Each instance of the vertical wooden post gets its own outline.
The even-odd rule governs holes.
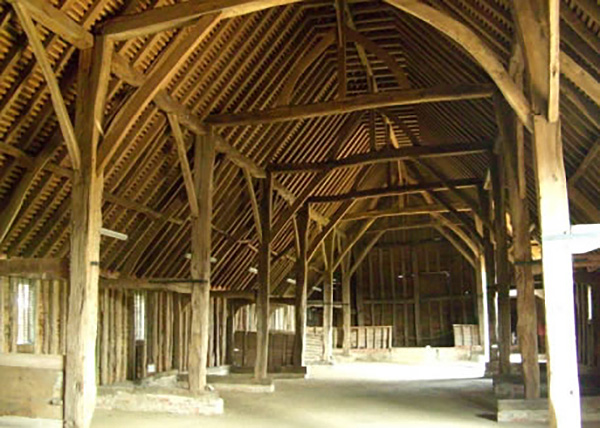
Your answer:
[[[513,237],[515,279],[517,290],[517,331],[522,361],[525,391],[525,399],[535,399],[540,397],[540,372],[538,359],[537,322],[534,279],[531,264],[531,247],[529,230],[530,218],[527,198],[521,198],[519,187],[517,148],[517,119],[510,107],[503,99],[499,98],[495,102],[499,129],[502,137],[503,147],[502,151],[507,180]]]
[[[293,361],[294,365],[298,367],[303,366],[303,358],[305,345],[306,333],[307,301],[307,276],[308,260],[307,256],[308,244],[308,228],[309,216],[308,207],[306,204],[297,214],[296,219],[298,238],[298,249],[296,271],[295,313],[295,332]]]
[[[323,361],[331,362],[333,358],[333,272],[333,263],[334,233],[332,232],[325,240],[325,255],[327,259],[325,276],[323,286],[323,357]]]
[[[343,351],[344,355],[349,355],[351,346],[351,303],[351,275],[349,274],[350,264],[350,254],[342,262],[342,314],[343,318],[342,322],[343,328]]]
[[[419,269],[418,258],[416,249],[413,248],[411,251],[412,257],[412,275],[413,279],[414,299],[414,315],[415,319],[414,322],[415,328],[416,346],[421,346],[421,319],[420,296],[420,286]]]
[[[234,319],[237,311],[239,307],[238,303],[234,300],[227,299],[227,314],[226,337],[226,364],[232,365],[234,357],[233,355],[234,345]]]
[[[490,360],[490,341],[489,330],[488,297],[485,258],[483,251],[480,251],[476,258],[476,267],[475,271],[476,277],[477,308],[478,316],[478,322],[480,341],[484,355],[484,360],[487,364]],[[476,217],[475,219],[476,229],[480,236],[483,236],[483,225],[480,219]]]
[[[560,4],[558,0],[549,1],[537,0],[520,0],[513,3],[519,39],[526,59],[534,117],[533,142],[535,159],[539,205],[538,213],[542,236],[542,255],[546,318],[549,400],[549,418],[551,427],[581,427],[581,421],[575,323],[572,256],[568,241],[570,230],[569,204],[560,130],[558,87],[560,72],[558,63],[560,34],[559,18]]]
[[[228,309],[228,300],[225,298],[220,299],[221,304],[220,321],[220,346],[221,352],[220,359],[221,365],[226,364],[226,358],[228,350],[227,336],[226,333],[227,329]]]
[[[0,276],[0,353],[4,353],[7,352],[6,347],[6,336],[5,334],[6,330],[5,326],[6,320],[5,312],[7,296],[6,290],[8,286],[8,277]]]
[[[545,297],[548,367],[550,418],[552,426],[563,427],[575,427],[581,425],[578,371],[575,325],[572,258],[569,246],[561,237],[568,237],[570,230],[570,223],[566,179],[564,167],[559,122],[551,123],[541,116],[535,116],[534,121],[534,144],[537,166],[539,213],[542,234],[543,274]]]
[[[495,271],[494,254],[493,245],[491,239],[491,231],[489,227],[485,227],[483,231],[484,245],[483,253],[485,273],[486,276],[485,281],[487,289],[487,302],[489,337],[489,343],[490,361],[498,361],[497,345],[498,341],[496,302]],[[489,196],[486,191],[481,190],[479,196],[482,213],[484,217],[490,218],[490,205]]]
[[[358,276],[357,274],[358,279],[355,284],[356,284],[355,291],[356,295],[355,297],[356,301],[357,321],[357,326],[365,326],[365,309],[363,293],[363,289],[361,285],[362,277],[363,273],[362,272],[362,265],[357,267]]]
[[[191,336],[188,360],[189,386],[191,392],[198,393],[203,392],[206,386],[207,364],[209,340],[210,290],[211,268],[210,256],[211,248],[211,233],[213,174],[215,156],[214,139],[210,130],[206,136],[196,136],[195,142],[194,165],[194,174],[193,178],[198,207],[198,218],[192,217],[192,238],[191,275],[194,280],[201,281],[193,284],[191,299]]]
[[[497,155],[493,155],[490,170],[492,180],[494,204],[494,223],[496,246],[496,286],[498,293],[498,317],[499,335],[498,339],[499,351],[499,366],[501,374],[510,374],[511,334],[511,316],[509,290],[510,291],[508,256],[508,239],[507,235],[505,201],[504,176],[503,159]]]
[[[255,378],[260,381],[268,379],[268,372],[269,320],[270,313],[269,308],[270,284],[270,268],[271,260],[270,256],[271,246],[272,209],[273,177],[268,171],[266,178],[262,180],[262,190],[260,211],[262,234],[261,244],[259,254],[258,277],[259,286],[258,290],[256,303],[257,319],[257,341],[255,369]]]
[[[93,48],[79,51],[78,94],[76,105],[76,115],[75,132],[81,154],[81,169],[74,171],[72,183],[71,200],[70,289],[68,305],[64,412],[65,428],[84,428],[90,425],[94,410],[96,397],[96,340],[98,320],[98,292],[100,243],[101,211],[103,184],[103,171],[97,169],[96,158],[99,140],[99,130],[103,123],[104,106],[109,78],[110,64],[114,44],[102,37],[97,37]]]

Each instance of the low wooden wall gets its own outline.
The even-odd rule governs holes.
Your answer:
[[[454,338],[454,346],[463,347],[480,346],[481,342],[479,334],[479,326],[475,324],[453,324]]]
[[[350,331],[350,345],[351,349],[391,349],[393,345],[393,328],[390,324],[383,326],[351,326]],[[335,348],[341,348],[343,345],[343,328],[333,328],[333,343]],[[319,338],[322,334],[322,327],[313,327],[307,327],[307,334]]]
[[[189,340],[191,328],[190,296],[173,292],[139,291],[103,288],[99,293],[99,302],[97,346],[98,378],[101,386],[144,377],[148,374],[148,365],[153,366],[158,373],[174,369],[186,372],[189,349]],[[10,277],[0,277],[0,353],[12,353],[42,355],[64,355],[66,342],[66,327],[68,292],[68,281]],[[211,322],[209,346],[209,366],[224,365],[227,345],[225,324],[227,311],[224,299],[212,297],[210,318]],[[29,344],[17,344],[18,327],[17,292],[19,283],[28,283],[32,292],[33,312],[33,341]],[[134,328],[134,298],[137,293],[145,298],[145,340],[136,340]]]
[[[279,371],[284,367],[288,367],[293,365],[293,357],[294,333],[285,331],[271,331],[269,335],[269,350],[268,371],[273,372]],[[254,367],[256,356],[256,332],[246,331],[236,331],[234,337],[233,366],[240,368],[250,368]]]
[[[2,385],[0,389],[0,416],[14,416],[45,419],[62,419],[63,415],[63,355],[34,355],[12,354],[0,354],[0,380]]]

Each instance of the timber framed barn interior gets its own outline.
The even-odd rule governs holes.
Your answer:
[[[485,426],[506,422],[523,427],[536,423],[572,428],[600,421],[600,131],[600,2],[589,0],[0,0],[0,425],[87,427],[156,426],[256,427]]]

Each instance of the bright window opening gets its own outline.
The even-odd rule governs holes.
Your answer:
[[[34,308],[35,306],[33,288],[29,283],[19,283],[17,289],[17,315],[18,319],[17,334],[17,345],[24,345],[33,344],[34,340]]]
[[[593,319],[593,301],[592,297],[593,297],[592,291],[592,287],[591,285],[587,285],[587,315],[588,321],[592,321]]]
[[[140,293],[136,293],[134,299],[134,314],[135,340],[145,340],[145,294]]]

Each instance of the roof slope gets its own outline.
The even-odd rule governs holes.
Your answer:
[[[45,82],[9,3],[1,1],[0,8],[0,199],[5,207],[21,182],[33,180],[25,199],[0,248],[8,257],[65,257],[69,252],[70,164]],[[173,77],[166,90],[201,119],[213,114],[262,110],[274,107],[292,73],[337,26],[333,2],[313,1],[265,10],[220,22]],[[189,271],[190,225],[183,181],[166,115],[151,103],[141,114],[106,172],[103,226],[130,235],[126,242],[103,237],[100,262],[105,269],[146,277],[186,277]],[[384,114],[355,113],[266,124],[217,128],[218,134],[261,167],[274,162],[312,162],[326,159],[342,134],[345,138],[339,156],[369,151],[374,141],[379,148],[390,144],[389,127],[401,146],[415,138],[424,145],[495,140],[497,132],[492,100],[484,99],[387,108]],[[405,73],[412,88],[425,88],[445,84],[490,83],[488,76],[465,52],[431,27],[379,1],[353,1],[348,5],[355,30],[385,50]],[[258,242],[246,179],[240,169],[220,154],[216,163],[213,226],[213,287],[242,290],[254,286],[255,277],[248,269],[256,264]],[[578,83],[561,79],[561,108],[567,176],[573,176],[593,147],[599,147],[600,100],[591,98]],[[510,62],[514,27],[507,0],[433,0],[429,2],[475,30],[506,65]],[[562,49],[596,79],[600,78],[600,7],[592,0],[562,1]],[[292,105],[334,100],[337,90],[337,49],[334,42],[311,62],[299,79],[291,98]],[[164,6],[172,1],[52,0],[54,4],[87,29],[97,29],[110,17]],[[594,202],[600,200],[600,158],[587,159],[585,172],[572,181],[572,222],[600,222],[600,213]],[[77,51],[73,46],[41,27],[45,45],[69,108],[74,109]],[[117,43],[117,50],[138,71],[147,74],[179,33],[175,30]],[[430,163],[451,178],[484,178],[487,166],[486,155],[471,155]],[[283,284],[293,266],[294,230],[290,220],[274,243],[275,259],[273,277],[277,284]],[[360,53],[352,43],[347,46],[348,95],[368,94],[370,85]],[[316,196],[350,191],[362,168],[348,168],[333,172],[312,191]],[[135,89],[113,75],[109,88],[106,127]],[[400,88],[393,72],[377,56],[367,53],[377,89],[382,92]],[[376,187],[390,182],[390,167],[378,166],[364,170],[362,188]],[[309,187],[314,173],[281,176],[281,182],[297,196]],[[332,216],[341,203],[316,205],[321,215]],[[275,222],[282,216],[288,203],[279,196],[275,201]],[[530,167],[527,175],[529,198],[535,199],[534,177]],[[34,174],[37,159],[46,154],[51,161]],[[354,211],[376,206],[377,202],[355,203]],[[359,227],[357,223],[343,222],[348,231]],[[187,142],[191,146],[192,133],[185,131]],[[530,146],[525,154],[531,166]],[[373,141],[369,121],[374,120]],[[398,120],[390,122],[384,119],[388,115]]]

